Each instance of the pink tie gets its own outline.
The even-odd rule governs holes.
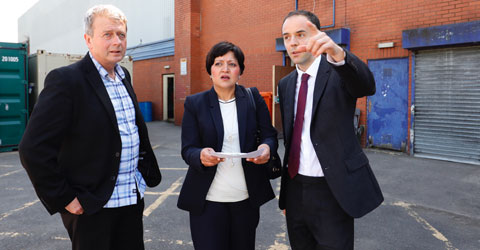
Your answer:
[[[300,157],[301,141],[302,131],[304,120],[307,93],[308,91],[308,81],[309,75],[305,73],[302,76],[301,85],[299,91],[297,103],[297,107],[294,125],[292,138],[290,148],[288,166],[288,170],[289,174],[292,179],[297,175],[299,167]]]

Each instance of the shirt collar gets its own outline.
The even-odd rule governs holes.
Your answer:
[[[104,78],[108,78],[108,73],[106,69],[92,56],[90,52],[88,53],[100,75]],[[117,63],[115,66],[115,71],[116,73],[120,78],[122,81],[125,77],[125,74],[121,66]]]
[[[299,78],[303,73],[307,73],[310,77],[310,79],[315,79],[318,72],[319,65],[321,61],[321,56],[320,56],[316,58],[315,59],[308,69],[305,72],[301,70],[298,66],[297,64],[296,67]]]

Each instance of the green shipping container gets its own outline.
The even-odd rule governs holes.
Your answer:
[[[20,43],[0,43],[0,152],[11,151],[17,149],[26,127],[28,116],[28,79],[27,74],[28,70],[27,59],[27,45]]]

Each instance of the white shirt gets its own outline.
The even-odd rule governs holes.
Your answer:
[[[216,174],[207,194],[206,200],[218,202],[236,202],[244,200],[248,198],[248,192],[241,160],[240,158],[227,158],[224,162],[220,162],[217,167]],[[235,99],[227,101],[219,101],[220,108],[223,122],[224,132],[224,137],[223,141],[222,152],[235,153],[241,153],[238,126],[237,110]]]
[[[316,78],[321,59],[319,55],[304,73],[297,65],[297,71],[298,75],[297,77],[295,97],[294,114],[296,118],[297,103],[299,91],[301,83],[301,77],[305,72],[310,76],[308,79],[308,86],[303,126],[301,138],[300,151],[300,160],[298,173],[302,175],[316,177],[320,177],[324,176],[322,168],[314,149],[310,134],[311,128],[313,101],[313,97]],[[336,66],[344,65],[345,61],[342,61],[337,63],[327,55],[327,61]]]

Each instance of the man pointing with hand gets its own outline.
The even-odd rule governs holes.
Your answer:
[[[356,138],[353,126],[353,119],[357,98],[375,94],[375,82],[372,74],[366,65],[354,55],[337,45],[330,37],[320,30],[320,23],[317,17],[311,12],[301,10],[291,12],[285,17],[282,28],[284,43],[290,58],[296,65],[296,70],[280,80],[279,87],[280,106],[284,133],[285,153],[279,204],[281,209],[286,209],[287,228],[292,249],[353,249],[354,241],[354,219],[363,216],[381,204],[383,197],[368,160]]]

